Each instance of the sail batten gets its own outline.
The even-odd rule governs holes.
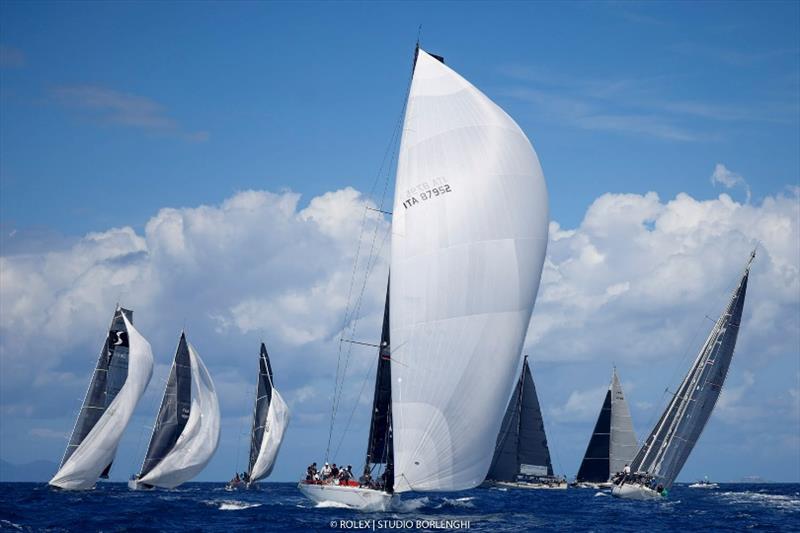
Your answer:
[[[391,365],[391,382],[395,491],[456,491],[480,485],[488,472],[523,343],[538,288],[547,240],[548,220],[547,193],[541,168],[532,146],[516,123],[499,107],[457,73],[424,51],[419,49],[406,108],[398,164],[393,213],[390,300],[391,357],[402,364]]]

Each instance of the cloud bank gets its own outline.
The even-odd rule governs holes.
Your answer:
[[[355,256],[359,252],[358,273],[362,273],[368,257],[375,267],[365,287],[356,339],[373,342],[378,335],[388,266],[390,224],[359,191],[348,188],[313,197],[303,208],[296,192],[242,191],[218,205],[162,209],[147,222],[142,233],[127,226],[89,234],[70,246],[0,256],[0,411],[3,443],[14,445],[13,427],[28,424],[19,434],[33,434],[48,457],[58,457],[63,443],[50,437],[68,432],[116,302],[134,309],[134,323],[153,344],[159,366],[140,410],[141,424],[149,424],[182,326],[207,362],[220,391],[224,420],[222,445],[216,461],[231,469],[231,458],[243,445],[237,432],[246,431],[259,339],[268,343],[278,384],[295,410],[284,465],[277,472],[295,473],[307,458],[324,450],[341,331],[352,326],[353,301],[362,287],[350,286]],[[568,229],[551,222],[550,241],[540,291],[525,347],[531,357],[553,442],[560,443],[570,465],[579,462],[613,362],[618,365],[641,434],[671,370],[686,371],[680,357],[692,356],[708,330],[726,302],[753,246],[759,245],[729,389],[720,402],[719,423],[798,428],[796,371],[791,371],[800,343],[800,195],[795,189],[752,204],[735,202],[726,194],[702,201],[683,194],[664,201],[655,194],[603,194],[590,205],[579,227]],[[374,356],[371,349],[354,349],[334,445],[352,412],[356,436],[343,440],[348,462],[362,453]]]

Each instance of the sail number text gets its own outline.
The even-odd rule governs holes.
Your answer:
[[[417,194],[411,194],[407,199],[403,201],[403,205],[406,209],[421,202],[443,195],[452,191],[450,184],[443,184],[445,185],[435,186],[431,188],[425,188],[417,187],[418,191]]]

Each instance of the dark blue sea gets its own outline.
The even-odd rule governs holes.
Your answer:
[[[23,483],[2,483],[0,487],[0,529],[11,531],[257,531],[370,531],[374,530],[459,531],[639,531],[655,532],[696,531],[800,531],[800,484],[721,484],[717,490],[690,489],[685,486],[674,486],[667,501],[639,502],[618,500],[603,492],[586,489],[547,491],[481,489],[451,494],[405,495],[395,509],[380,513],[364,513],[341,508],[316,506],[300,494],[293,483],[266,483],[256,490],[227,492],[222,484],[189,483],[176,490],[129,491],[125,484],[102,483],[93,491],[69,492],[50,489],[45,484]]]

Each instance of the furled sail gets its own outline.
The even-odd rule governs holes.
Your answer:
[[[195,477],[208,463],[216,450],[220,431],[220,413],[217,395],[210,374],[195,350],[182,333],[145,459],[138,480],[141,484],[169,488],[173,488]]]
[[[123,432],[127,426],[134,410],[152,375],[153,357],[150,345],[132,325],[132,310],[117,308],[80,412],[58,471],[50,481],[51,485],[67,489],[88,489],[93,487],[99,476],[107,477]]]
[[[745,301],[750,265],[755,256],[753,252],[743,275],[727,306],[712,329],[694,363],[653,430],[631,464],[632,471],[651,474],[664,487],[669,488],[676,478],[697,441],[709,418],[722,389],[734,351]]]
[[[633,430],[631,416],[615,369],[598,418],[576,478],[577,482],[606,483],[616,473],[622,471],[625,465],[630,463],[637,450],[637,444]]]
[[[391,360],[389,300],[389,288],[387,284],[387,291],[378,357],[374,395],[366,459],[367,466],[371,468],[374,464],[384,464],[387,472],[393,469],[393,452],[391,398]],[[388,486],[388,491],[392,492],[392,487]]]
[[[395,491],[446,491],[467,489],[481,484],[489,469],[508,396],[516,377],[516,368],[538,289],[547,242],[548,214],[546,185],[536,153],[518,125],[499,107],[440,60],[419,49],[408,99],[398,162],[393,216],[391,266],[392,411]]]
[[[525,356],[522,372],[508,405],[497,439],[495,453],[486,479],[493,481],[517,481],[519,475],[544,476],[553,476],[552,464],[545,433],[543,419],[531,372]]]
[[[273,388],[273,374],[268,353],[265,344],[261,343],[259,359],[259,371],[256,401],[254,411],[249,463],[249,483],[253,483],[270,475],[282,441],[284,433],[289,421],[289,409],[279,392]]]

